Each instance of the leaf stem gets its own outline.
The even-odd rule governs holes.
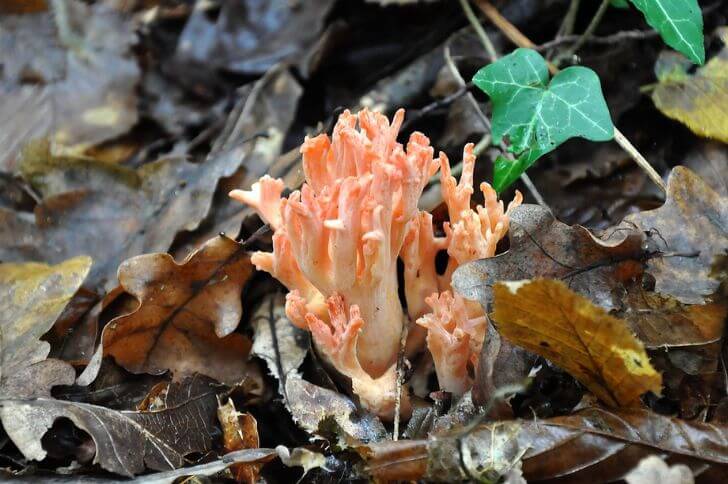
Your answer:
[[[490,21],[503,32],[506,37],[519,47],[529,48],[533,49],[537,46],[528,38],[524,35],[509,21],[487,0],[474,0],[476,4]],[[614,139],[648,175],[652,181],[660,187],[664,193],[666,188],[664,183],[659,175],[644,157],[615,126],[614,131]],[[552,74],[558,73],[559,69],[554,64],[547,62],[549,70]]]

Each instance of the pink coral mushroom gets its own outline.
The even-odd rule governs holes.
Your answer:
[[[399,109],[390,124],[386,116],[363,109],[356,116],[346,110],[339,118],[331,138],[324,134],[306,139],[301,149],[306,180],[301,189],[282,199],[283,182],[265,176],[248,191],[234,190],[230,196],[253,207],[273,230],[273,253],[255,253],[252,259],[257,268],[269,272],[290,289],[285,312],[296,326],[310,330],[317,348],[337,371],[352,379],[352,389],[366,409],[391,418],[394,410],[395,362],[404,325],[420,318],[408,342],[409,353],[421,351],[426,331],[426,338],[443,388],[459,395],[466,391],[471,381],[464,370],[468,362],[476,359],[485,329],[481,310],[448,292],[450,275],[456,266],[473,259],[494,255],[497,242],[508,230],[508,212],[522,201],[519,193],[506,211],[488,184],[481,185],[486,205],[471,209],[474,157],[471,144],[465,147],[463,174],[458,185],[451,176],[448,158],[442,153],[437,159],[426,135],[413,133],[405,147],[396,141],[405,113]],[[443,198],[447,204],[451,222],[444,227],[445,237],[435,237],[431,214],[417,210],[417,203],[427,182],[441,167]],[[397,261],[400,256],[405,264],[405,291],[408,310],[406,317],[398,295]],[[446,275],[437,275],[434,258],[441,249],[447,251],[451,258]],[[404,413],[409,409],[405,398]]]

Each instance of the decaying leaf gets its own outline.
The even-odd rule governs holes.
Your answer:
[[[511,216],[509,235],[510,249],[505,253],[491,258],[474,261],[459,267],[453,275],[453,285],[457,292],[469,299],[480,300],[484,307],[492,302],[492,286],[499,281],[512,281],[542,277],[562,280],[574,291],[589,298],[598,305],[607,309],[619,308],[620,302],[616,294],[623,285],[642,273],[641,260],[643,235],[637,230],[626,228],[619,232],[618,242],[606,242],[597,238],[584,227],[566,225],[556,220],[548,210],[540,206],[527,204],[516,207]]]
[[[0,21],[0,62],[3,66],[0,91],[0,166],[14,172],[15,156],[24,143],[32,139],[49,136],[63,145],[92,145],[127,132],[137,122],[137,97],[135,87],[140,77],[140,70],[130,52],[137,39],[131,22],[107,3],[86,4],[76,0],[61,0],[54,3],[54,9],[26,15],[5,15]],[[83,22],[75,23],[74,18],[84,18]],[[35,85],[28,85],[27,79],[33,79]]]
[[[476,375],[472,391],[473,402],[478,406],[493,405],[489,415],[494,418],[506,418],[513,417],[513,411],[507,403],[501,399],[492,400],[498,392],[498,388],[521,384],[526,380],[536,360],[535,355],[513,344],[501,336],[490,321],[476,369]]]
[[[253,354],[265,360],[270,373],[279,380],[279,390],[292,417],[299,426],[311,434],[320,435],[321,423],[331,418],[335,423],[334,433],[341,432],[346,438],[366,442],[379,440],[386,435],[386,430],[377,417],[369,414],[361,414],[354,403],[345,395],[319,386],[304,380],[298,369],[306,355],[310,346],[309,333],[295,327],[285,316],[283,297],[279,294],[272,294],[262,301],[253,318],[254,338]]]
[[[51,350],[49,343],[39,339],[48,332],[87,276],[92,262],[89,257],[81,256],[53,266],[37,263],[0,263],[0,398],[19,398],[39,396],[48,396],[52,386],[60,384],[72,384],[75,377],[74,369],[60,360],[45,360]]]
[[[710,269],[715,257],[728,251],[728,197],[719,195],[689,169],[678,165],[672,171],[668,180],[667,199],[663,206],[654,210],[637,213],[627,217],[622,226],[635,226],[647,233],[654,249],[663,254],[647,259],[647,270],[655,279],[655,291],[664,295],[669,295],[686,304],[703,304],[718,288],[719,282],[710,276]]]
[[[0,419],[7,434],[28,460],[43,460],[48,452],[42,447],[42,438],[57,418],[68,418],[78,427],[90,434],[96,447],[94,461],[108,471],[131,477],[147,469],[162,470],[176,469],[186,463],[185,456],[193,452],[202,452],[212,449],[212,435],[215,430],[217,405],[214,390],[197,384],[184,393],[184,399],[178,399],[175,404],[158,410],[142,412],[130,411],[118,411],[90,404],[42,398],[27,400],[0,400]]]
[[[416,440],[368,444],[360,452],[367,461],[367,473],[384,480],[408,480],[429,479],[436,482],[485,481],[491,482],[509,470],[520,460],[524,478],[529,482],[557,480],[561,482],[612,482],[620,479],[644,457],[657,453],[667,455],[686,464],[706,482],[720,482],[728,469],[728,454],[725,448],[728,431],[726,426],[688,422],[641,410],[624,410],[613,412],[593,406],[568,416],[541,420],[537,419],[502,421],[481,425],[464,435],[454,431],[448,435],[440,435],[427,440]]]
[[[284,68],[276,67],[259,80],[241,105],[246,118],[237,131],[238,139],[230,141],[223,152],[213,154],[204,163],[190,163],[181,158],[166,158],[147,164],[136,170],[84,158],[50,156],[41,150],[31,152],[23,161],[22,174],[45,198],[35,209],[34,218],[23,213],[0,208],[0,226],[9,227],[0,233],[0,261],[40,260],[53,263],[80,254],[90,254],[95,260],[87,285],[93,288],[103,284],[108,291],[116,285],[116,271],[122,260],[144,253],[167,251],[179,231],[196,229],[208,213],[219,179],[233,174],[244,162],[258,160],[257,150],[269,151],[281,145],[283,136],[278,124],[289,122],[293,116],[300,90],[295,80]],[[271,140],[255,138],[253,133],[269,133]]]
[[[634,337],[625,321],[615,318],[583,297],[571,291],[560,281],[541,279],[541,280],[499,283],[494,288],[494,310],[491,316],[502,335],[513,343],[547,358],[571,374],[604,402],[613,407],[637,406],[641,395],[649,391],[659,394],[663,385],[661,377],[653,368],[641,342]]]
[[[145,254],[125,261],[119,268],[119,282],[123,289],[140,301],[137,311],[115,318],[105,327],[102,338],[104,354],[113,356],[120,365],[133,372],[158,373],[171,370],[177,379],[195,372],[209,376],[223,382],[236,383],[241,381],[245,374],[245,363],[252,343],[244,336],[233,332],[242,317],[241,295],[242,287],[253,271],[248,254],[240,244],[222,235],[211,240],[181,264],[177,264],[169,254]]]
[[[723,334],[725,318],[728,313],[728,306],[724,302],[690,305],[684,304],[669,296],[647,291],[640,287],[634,286],[624,296],[624,310],[619,312],[619,316],[628,322],[638,338],[649,348],[703,345],[719,341]]]
[[[728,104],[728,47],[725,47],[704,66],[699,68],[694,74],[687,73],[691,63],[675,52],[663,52],[657,62],[655,68],[659,82],[652,94],[654,104],[662,113],[685,124],[698,135],[719,140],[728,144],[728,117],[724,109]],[[723,27],[718,34],[724,43],[728,43],[728,27]]]
[[[637,466],[623,478],[629,484],[693,484],[694,480],[693,475],[689,467],[683,464],[677,464],[671,467],[662,459],[656,455],[652,455],[641,460]]]
[[[232,452],[244,449],[257,449],[260,445],[258,434],[256,419],[248,413],[239,413],[235,408],[234,401],[230,400],[224,405],[219,404],[217,413],[223,432],[224,448],[226,452]],[[240,483],[245,483],[254,484],[258,482],[261,466],[258,464],[235,464],[231,466],[231,471],[236,481]]]

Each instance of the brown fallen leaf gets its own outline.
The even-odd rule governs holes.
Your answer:
[[[15,398],[49,396],[51,387],[55,385],[73,383],[75,376],[73,368],[61,360],[46,359],[51,349],[50,344],[39,339],[48,332],[81,285],[88,273],[92,262],[89,257],[81,256],[54,266],[36,263],[0,263],[0,398]]]
[[[710,276],[710,269],[715,257],[728,252],[728,197],[720,195],[690,170],[678,165],[672,171],[668,179],[667,200],[662,207],[628,216],[622,226],[635,226],[648,234],[651,248],[662,253],[648,259],[646,271],[655,278],[655,291],[664,295],[669,295],[686,304],[703,304],[718,288],[719,282]]]
[[[95,445],[94,463],[111,472],[131,477],[147,469],[170,470],[183,466],[186,462],[185,455],[195,452],[204,452],[212,449],[212,436],[216,429],[216,412],[217,404],[215,392],[210,386],[196,384],[192,381],[181,385],[175,390],[177,397],[174,405],[148,412],[120,411],[85,403],[40,398],[28,400],[0,400],[0,419],[7,434],[26,458],[32,460],[42,460],[48,455],[42,444],[43,437],[57,418],[67,418],[90,435]]]
[[[358,450],[367,463],[367,472],[381,480],[430,480],[436,482],[494,482],[521,461],[524,478],[529,482],[555,481],[560,483],[613,482],[623,478],[642,458],[655,453],[668,455],[670,460],[687,464],[702,482],[721,482],[728,468],[728,453],[724,444],[728,438],[728,426],[688,422],[642,410],[608,411],[597,406],[578,411],[572,415],[541,420],[537,419],[502,421],[480,425],[464,434],[455,429],[449,434],[434,436],[430,440],[389,441],[362,446]]]
[[[452,283],[457,292],[468,299],[479,300],[485,305],[492,303],[492,289],[495,282],[531,279],[542,277],[562,280],[574,291],[589,298],[598,305],[607,309],[619,307],[620,301],[615,293],[642,273],[642,249],[643,235],[637,230],[627,228],[619,231],[619,241],[606,242],[595,237],[584,227],[566,225],[556,220],[547,209],[536,205],[521,205],[515,209],[511,217],[509,234],[510,248],[506,253],[491,258],[474,261],[459,267],[453,275]]]
[[[224,448],[226,452],[231,452],[246,449],[257,449],[260,445],[256,419],[248,413],[238,413],[232,400],[229,400],[224,406],[218,402],[217,416],[223,431],[223,436]],[[240,483],[254,484],[258,482],[261,466],[258,464],[234,464],[230,468],[235,480]]]
[[[723,334],[725,317],[728,313],[728,306],[724,301],[692,305],[684,304],[669,296],[645,290],[641,287],[636,286],[630,288],[623,296],[624,309],[616,314],[621,318],[626,320],[639,339],[649,348],[655,348],[677,346],[692,346],[703,345],[719,341]]]
[[[631,332],[626,322],[612,316],[583,297],[576,294],[559,281],[542,279],[531,281],[497,283],[494,289],[494,309],[491,316],[501,334],[510,341],[550,360],[568,372],[583,384],[601,400],[612,407],[638,406],[641,395],[649,391],[659,394],[662,387],[662,377],[653,368],[642,344]]]
[[[128,259],[119,268],[119,283],[124,290],[139,300],[139,308],[132,313],[115,318],[103,329],[102,342],[104,354],[114,357],[121,366],[134,373],[159,373],[170,370],[176,380],[196,372],[230,384],[240,382],[245,374],[245,362],[251,347],[249,339],[241,334],[233,333],[242,316],[241,295],[242,287],[253,271],[248,254],[241,245],[223,235],[211,240],[179,265],[167,254],[147,254]]]

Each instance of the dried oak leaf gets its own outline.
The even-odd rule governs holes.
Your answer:
[[[218,406],[217,415],[223,431],[223,436],[224,448],[226,452],[232,452],[244,449],[257,449],[260,445],[256,419],[248,413],[238,413],[232,400],[229,400],[225,405],[219,404]],[[235,464],[231,466],[231,470],[236,481],[240,483],[245,483],[254,484],[258,482],[261,466],[258,464]]]
[[[555,280],[539,279],[540,280],[499,283],[494,288],[494,309],[491,316],[501,334],[510,341],[550,360],[568,372],[583,384],[601,400],[612,407],[638,406],[641,395],[649,391],[659,394],[662,387],[662,378],[653,368],[642,344],[631,332],[627,323],[610,315],[605,311],[568,289],[564,283]]]
[[[510,249],[505,253],[492,258],[473,261],[458,268],[453,275],[453,285],[457,292],[468,299],[479,300],[484,307],[492,302],[492,288],[497,281],[513,281],[543,277],[562,280],[574,291],[589,298],[596,304],[609,310],[619,307],[620,302],[616,292],[643,272],[641,263],[643,234],[637,230],[626,228],[619,232],[621,240],[609,242],[598,239],[582,226],[568,226],[556,220],[547,209],[536,205],[521,205],[512,213],[509,233]]]
[[[185,455],[195,452],[204,452],[212,449],[213,435],[216,431],[216,412],[217,404],[215,392],[210,386],[194,384],[194,380],[176,392],[185,397],[177,400],[173,405],[153,411],[119,411],[85,403],[40,398],[27,400],[0,400],[0,419],[7,434],[27,459],[42,460],[48,455],[42,444],[43,436],[58,418],[67,418],[90,435],[96,445],[94,463],[111,472],[131,477],[142,472],[147,468],[157,470],[173,470],[186,464]]]
[[[113,356],[117,363],[133,373],[158,373],[171,370],[176,379],[194,373],[200,373],[230,384],[240,382],[245,374],[245,363],[252,343],[242,334],[232,333],[240,321],[242,314],[241,295],[242,287],[253,272],[248,254],[241,245],[223,235],[212,239],[179,265],[169,254],[146,254],[129,259],[119,266],[119,283],[124,290],[139,300],[139,308],[132,313],[115,318],[104,328],[102,339],[104,355]]]
[[[60,360],[46,359],[51,349],[49,343],[39,339],[48,332],[81,285],[88,274],[92,262],[89,257],[81,256],[53,266],[37,263],[0,263],[0,398],[20,398],[40,396],[50,396],[50,387],[60,384],[73,384],[75,373],[71,366]]]
[[[464,433],[454,429],[450,435],[440,435],[430,439],[375,443],[364,447],[360,453],[366,459],[371,476],[384,480],[412,480],[427,479],[437,482],[484,481],[491,482],[508,472],[520,459],[524,478],[529,482],[554,481],[567,483],[604,482],[618,481],[645,456],[657,453],[669,456],[670,460],[685,463],[705,482],[721,482],[728,468],[728,454],[725,443],[728,438],[728,427],[680,420],[641,410],[610,411],[592,406],[571,415],[542,420],[536,419],[501,421],[481,425]]]
[[[672,171],[668,180],[667,199],[664,205],[654,210],[637,213],[626,217],[623,226],[635,226],[647,233],[652,246],[665,254],[648,258],[646,271],[655,278],[655,292],[672,296],[685,304],[703,304],[717,289],[720,282],[710,276],[710,271],[714,258],[728,251],[728,197],[721,196],[690,170],[678,165]]]
[[[634,285],[623,295],[624,309],[615,314],[628,322],[638,338],[650,349],[672,347],[704,345],[720,341],[724,331],[724,323],[728,310],[728,303],[720,301],[703,304],[684,304],[669,296],[644,290],[641,286]]]

